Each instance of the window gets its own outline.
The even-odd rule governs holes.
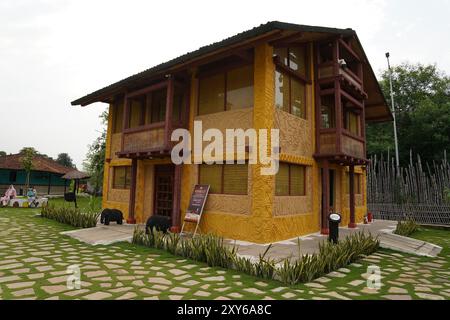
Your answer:
[[[211,165],[203,164],[199,166],[199,180],[200,184],[206,184],[210,185],[210,193],[223,194],[247,195],[248,175],[248,164],[213,164]]]
[[[253,106],[253,65],[233,69],[226,72],[224,72],[200,78],[199,85],[198,114],[202,115],[243,108],[248,108]]]
[[[306,119],[305,93],[305,85],[293,77],[283,73],[279,71],[275,71],[275,106],[283,111],[288,112],[299,117]]]
[[[182,91],[176,87],[175,88],[173,100],[172,119],[173,123],[177,123],[181,121],[182,121],[182,117],[183,111],[185,108],[185,97]]]
[[[361,184],[361,179],[362,175],[358,173],[354,173],[354,190],[355,194],[360,194],[362,193]],[[346,193],[348,194],[350,193],[349,182],[349,174],[347,171],[346,176]]]
[[[122,132],[123,124],[124,107],[123,103],[124,103],[122,98],[122,100],[118,100],[114,102],[112,110],[113,110],[113,133],[118,133]]]
[[[128,189],[130,188],[131,180],[131,166],[116,166],[114,167],[113,168],[113,189]]]
[[[335,126],[335,108],[334,95],[326,95],[320,97],[321,105],[321,127],[324,128],[334,128]]]
[[[276,176],[275,187],[275,194],[278,196],[302,196],[306,195],[306,191],[305,187],[306,181],[306,167],[304,166],[284,163],[280,163],[279,170]]]
[[[345,129],[356,135],[358,135],[360,134],[359,129],[359,116],[355,113],[350,111],[346,111],[345,115]]]
[[[141,125],[141,118],[143,110],[145,107],[145,100],[141,98],[133,99],[129,100],[130,105],[130,109],[129,128],[133,128],[137,127]]]
[[[9,173],[9,182],[11,182],[12,183],[17,181],[17,171],[13,170],[12,169]]]
[[[147,110],[150,123],[156,123],[165,121],[165,117],[167,100],[167,93],[166,89],[162,89],[162,90],[155,91],[151,93],[151,110]]]
[[[274,48],[274,54],[279,57],[279,61],[294,72],[300,75],[306,79],[308,76],[306,58],[306,46],[297,46],[299,47],[279,48]]]

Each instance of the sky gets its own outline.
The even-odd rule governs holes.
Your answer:
[[[390,51],[392,65],[407,62],[436,63],[439,69],[450,75],[450,0],[417,1],[357,0],[325,1],[316,0],[274,1],[212,1],[147,1],[129,0],[125,1],[103,0],[0,0],[0,150],[15,154],[24,146],[32,146],[39,151],[55,158],[59,153],[68,152],[80,170],[90,144],[98,136],[101,129],[99,116],[106,108],[107,104],[97,103],[85,107],[71,106],[70,102],[86,94],[172,58],[272,20],[302,24],[355,29],[375,72],[378,76],[386,66],[385,52]]]

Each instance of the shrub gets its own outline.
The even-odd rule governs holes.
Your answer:
[[[403,236],[408,236],[415,232],[418,229],[419,225],[413,220],[407,220],[405,221],[398,221],[396,228],[394,232],[396,234]]]
[[[46,205],[48,206],[42,207],[41,212],[41,216],[45,218],[52,219],[62,223],[68,224],[78,228],[86,228],[95,227],[97,223],[100,213],[95,211],[83,212],[80,209],[68,207],[57,207],[51,204]]]
[[[169,251],[173,254],[194,260],[207,263],[211,267],[220,267],[234,269],[250,275],[266,279],[277,279],[288,285],[293,285],[304,282],[308,282],[332,271],[345,266],[363,257],[371,254],[379,248],[379,241],[370,234],[358,233],[353,234],[336,244],[326,242],[320,243],[318,253],[310,255],[300,255],[298,259],[288,258],[277,261],[272,258],[266,258],[267,254],[271,248],[270,244],[264,253],[259,255],[258,261],[254,262],[249,258],[237,255],[237,247],[225,245],[223,238],[210,234],[197,236],[193,238],[183,238],[178,234],[169,233],[165,234],[155,230],[147,235],[143,229],[136,227],[134,231],[132,243]],[[298,242],[299,254],[300,252],[300,242]]]

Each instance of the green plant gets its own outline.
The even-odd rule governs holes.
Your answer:
[[[347,265],[363,257],[371,254],[379,248],[379,241],[370,234],[358,233],[353,234],[336,244],[325,242],[320,243],[318,252],[310,255],[300,255],[300,241],[298,240],[299,258],[287,258],[278,262],[272,258],[267,258],[267,254],[272,246],[268,246],[263,254],[259,255],[258,261],[254,262],[249,258],[238,255],[236,246],[227,246],[222,238],[211,234],[201,235],[191,238],[183,238],[178,234],[158,232],[155,230],[147,235],[142,228],[136,227],[133,236],[132,243],[165,250],[174,254],[197,261],[204,262],[213,267],[220,267],[234,269],[250,275],[266,279],[277,279],[288,285],[293,285],[304,282],[309,282],[316,278]],[[276,267],[279,262],[280,266]]]
[[[419,225],[413,220],[409,219],[410,220],[402,221],[398,221],[396,228],[393,233],[404,236],[408,236],[418,230]]]
[[[52,219],[62,223],[68,224],[78,228],[86,228],[95,227],[97,223],[99,215],[99,212],[93,211],[95,212],[82,212],[80,209],[68,207],[57,207],[51,204],[46,205],[48,206],[42,207],[41,212],[41,216],[45,218]]]

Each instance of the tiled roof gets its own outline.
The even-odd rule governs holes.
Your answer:
[[[66,167],[60,164],[55,161],[40,155],[36,155],[32,161],[33,165],[33,171],[39,171],[55,173],[60,174],[67,174],[65,173],[75,170],[72,168]],[[18,154],[8,155],[4,156],[0,156],[0,169],[23,170],[22,162],[23,154]]]

